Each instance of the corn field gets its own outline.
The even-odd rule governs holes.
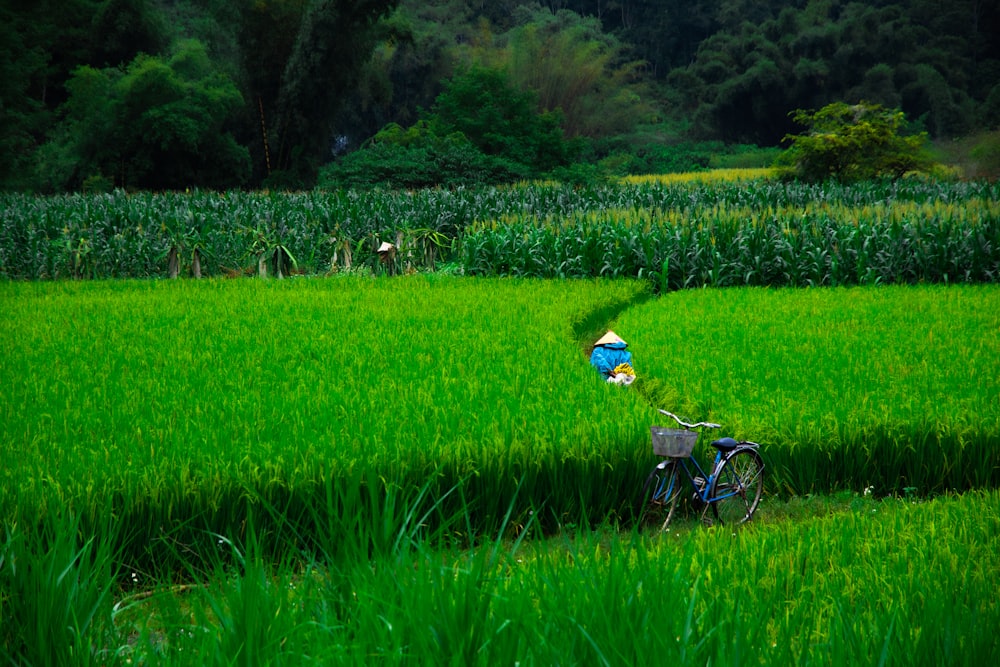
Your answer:
[[[807,286],[932,282],[995,282],[1000,274],[1000,185],[981,182],[897,181],[838,186],[702,177],[698,179],[646,180],[575,189],[554,184],[528,184],[516,187],[403,192],[205,193],[74,195],[47,198],[0,194],[0,277],[19,280],[182,276],[324,274],[342,271],[373,273],[446,270],[471,275],[543,277],[631,277],[647,280],[659,291],[709,285]],[[377,252],[384,241],[396,246],[391,258]]]
[[[464,235],[460,250],[462,266],[471,274],[558,277],[612,276],[647,278],[664,291],[700,286],[832,286],[866,284],[936,282],[995,282],[1000,275],[1000,201],[976,198],[957,204],[905,201],[852,205],[814,201],[799,206],[755,207],[722,203],[689,209],[628,209],[578,212],[559,218],[516,215],[474,225]]]

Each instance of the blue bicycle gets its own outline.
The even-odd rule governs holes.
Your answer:
[[[693,491],[690,496],[694,509],[701,512],[703,522],[710,525],[716,522],[725,525],[736,525],[750,520],[759,505],[763,490],[764,464],[758,450],[760,444],[727,437],[715,440],[710,445],[717,450],[711,472],[707,474],[692,453],[701,428],[720,428],[719,424],[706,422],[688,423],[668,411],[660,409],[659,412],[674,419],[681,429],[652,426],[651,430],[654,453],[665,458],[650,473],[644,484],[640,517],[645,525],[658,524],[665,530],[674,516],[679,499],[684,493],[681,472],[687,477]]]

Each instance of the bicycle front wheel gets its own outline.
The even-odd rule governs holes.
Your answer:
[[[762,495],[764,466],[761,457],[756,450],[748,448],[736,451],[723,461],[718,470],[709,493],[709,501],[714,516],[722,525],[735,525],[748,521],[756,510]]]
[[[650,473],[645,482],[642,493],[642,505],[640,509],[640,519],[641,525],[646,526],[658,525],[661,530],[666,529],[674,515],[681,492],[680,466],[676,460],[671,459],[657,465]]]

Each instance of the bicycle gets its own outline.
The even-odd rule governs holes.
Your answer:
[[[666,410],[660,408],[659,412],[674,419],[682,429],[677,429],[652,426],[651,431],[654,453],[665,458],[650,471],[643,488],[640,516],[645,523],[662,522],[661,529],[666,529],[673,517],[679,500],[683,492],[680,471],[684,472],[694,491],[690,498],[696,510],[701,510],[703,523],[711,524],[713,518],[723,525],[741,524],[751,519],[759,504],[763,490],[764,463],[758,451],[759,443],[726,437],[713,441],[710,445],[717,450],[710,474],[706,473],[692,453],[701,428],[721,428],[719,424],[707,422],[688,423]]]

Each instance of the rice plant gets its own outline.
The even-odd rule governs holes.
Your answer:
[[[618,311],[646,293],[642,283],[578,282],[564,284],[413,276],[389,281],[348,277],[329,280],[259,281],[182,281],[4,284],[1,335],[6,353],[0,361],[0,374],[12,380],[0,401],[0,440],[3,453],[1,517],[41,522],[57,508],[70,506],[85,516],[110,497],[120,515],[141,528],[135,544],[158,538],[195,517],[194,531],[207,528],[224,535],[239,530],[250,491],[298,515],[315,504],[330,477],[346,484],[418,488],[431,479],[435,496],[464,479],[478,519],[487,527],[503,515],[519,479],[525,486],[523,511],[546,504],[548,524],[579,520],[581,481],[601,508],[585,508],[602,516],[629,510],[630,479],[647,463],[632,444],[644,430],[645,406],[637,396],[607,388],[588,365],[575,340],[574,326],[595,310]]]
[[[907,489],[923,494],[999,485],[1000,392],[994,360],[1000,357],[1000,294],[994,286],[885,286],[818,290],[769,290],[754,288],[676,292],[624,312],[615,327],[644,365],[652,400],[697,418],[721,422],[732,434],[764,443],[773,478],[799,494],[838,488],[872,489],[879,494],[903,493]]]
[[[442,550],[421,542],[404,544],[376,559],[329,565],[320,558],[295,567],[261,558],[256,538],[232,547],[240,552],[237,568],[219,562],[209,581],[184,590],[163,586],[148,595],[123,598],[114,617],[117,630],[144,638],[127,647],[130,660],[185,664],[195,654],[202,663],[317,661],[330,662],[438,662],[442,656],[460,664],[641,664],[653,656],[678,664],[868,664],[992,664],[1000,655],[992,634],[1000,615],[992,582],[1000,549],[996,491],[918,503],[901,500],[859,503],[855,509],[792,523],[775,523],[732,534],[724,528],[654,536],[626,532],[578,530],[544,542],[490,539],[474,550]]]
[[[888,286],[815,290],[687,290],[652,299],[644,281],[473,279],[425,274],[386,280],[349,275],[328,279],[260,280],[8,282],[0,284],[0,375],[6,379],[0,398],[0,624],[5,662],[41,664],[190,663],[338,661],[432,662],[443,654],[464,662],[635,663],[657,654],[682,663],[792,663],[952,661],[995,663],[997,516],[997,306],[994,286]],[[724,423],[727,434],[759,440],[773,481],[768,503],[796,494],[847,488],[864,500],[849,514],[790,525],[756,520],[737,534],[714,528],[652,535],[630,527],[639,487],[653,460],[647,439],[656,406]],[[640,379],[630,389],[605,384],[587,364],[587,342],[610,320],[632,349]],[[914,499],[983,487],[960,498]]]

